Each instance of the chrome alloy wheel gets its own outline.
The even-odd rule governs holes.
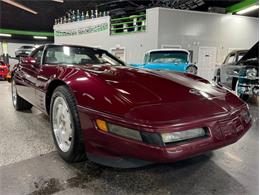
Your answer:
[[[14,81],[13,79],[12,83],[11,87],[12,85],[11,91],[12,89],[12,97],[13,105],[16,106],[17,102],[17,93],[16,86]]]
[[[193,66],[189,66],[186,71],[187,73],[196,75],[197,73],[197,68]]]
[[[64,152],[68,152],[71,146],[72,142],[72,136],[73,132],[72,119],[70,111],[66,102],[63,97],[59,96],[55,98],[52,111],[52,115],[53,129],[55,137],[57,144],[62,151]]]

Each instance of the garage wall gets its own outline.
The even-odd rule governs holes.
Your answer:
[[[109,30],[101,32],[91,33],[83,35],[65,36],[55,36],[54,42],[60,44],[72,44],[83,45],[87,46],[98,47],[111,51],[112,48],[125,48],[126,53],[125,57],[126,63],[139,63],[143,61],[143,57],[144,53],[148,50],[153,49],[158,47],[158,19],[159,9],[149,9],[146,14],[147,22],[146,27],[147,25],[147,31],[145,32],[134,33],[125,35],[114,35],[110,36]],[[73,30],[73,23],[69,24],[65,24],[59,25],[54,26],[54,29],[63,29],[62,25],[66,26],[70,25]],[[107,17],[107,21],[109,24],[109,17]],[[81,22],[86,22],[85,20]],[[77,25],[77,23],[74,24]]]
[[[217,47],[217,56],[216,63],[222,63],[223,59],[231,48],[248,49],[252,47],[258,40],[259,26],[257,18],[248,17],[232,15],[227,15],[211,13],[188,11],[168,9],[166,8],[157,8],[159,11],[159,33],[158,44],[160,48],[163,44],[172,45],[181,45],[183,49],[193,50],[193,62],[198,62],[199,53],[198,55],[199,47]]]

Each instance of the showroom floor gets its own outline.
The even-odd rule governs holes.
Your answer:
[[[154,165],[141,168],[124,170],[102,167],[89,162],[85,162],[71,165],[64,162],[56,153],[52,140],[50,127],[48,118],[34,108],[30,111],[26,112],[17,112],[12,108],[10,93],[10,84],[0,80],[0,194],[8,195],[19,194],[62,194],[161,194],[204,194],[230,194],[228,195],[248,194],[253,195],[258,193],[258,146],[259,142],[258,137],[259,130],[258,121],[258,107],[250,105],[251,113],[254,118],[254,124],[247,134],[238,142],[225,148],[210,153],[202,156],[172,164]]]

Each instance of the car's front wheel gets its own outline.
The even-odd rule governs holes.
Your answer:
[[[16,110],[28,110],[32,108],[32,105],[17,94],[17,92],[16,85],[14,80],[13,79],[11,85],[12,101],[13,105]]]
[[[189,66],[186,70],[187,73],[196,75],[197,73],[197,68],[194,66]]]
[[[74,96],[66,86],[58,86],[53,93],[51,100],[50,118],[52,127],[52,132],[54,140],[55,145],[60,155],[65,161],[70,162],[76,162],[81,161],[86,159],[86,155],[85,153],[83,141],[81,133],[81,130],[79,118],[76,106],[76,102]]]

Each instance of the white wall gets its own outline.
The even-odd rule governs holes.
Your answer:
[[[258,41],[259,25],[259,20],[256,18],[240,16],[200,12],[178,10],[174,10],[165,8],[159,8],[159,33],[158,46],[165,44],[182,45],[182,48],[188,49],[194,51],[194,61],[198,63],[198,53],[199,47],[207,46],[212,47],[217,47],[217,59],[216,63],[222,63],[230,48],[242,48],[249,49]]]

